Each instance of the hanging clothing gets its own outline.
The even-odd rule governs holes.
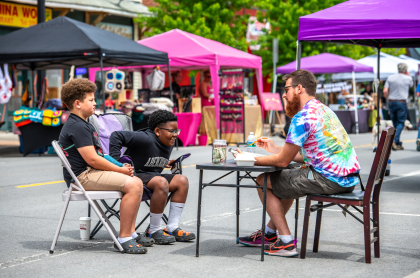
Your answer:
[[[161,90],[164,88],[165,80],[165,73],[157,69],[154,69],[152,73],[147,76],[146,79],[148,83],[149,87],[151,91]]]

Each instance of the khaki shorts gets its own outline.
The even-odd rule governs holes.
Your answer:
[[[343,187],[336,183],[326,178],[317,172],[312,170],[313,179],[308,179],[310,168],[302,169],[298,167],[296,168],[286,169],[270,173],[270,178],[273,194],[280,199],[295,199],[306,196],[308,194],[330,194],[349,193],[353,191],[355,186],[349,187]]]
[[[128,176],[117,172],[98,170],[87,166],[87,170],[80,174],[77,178],[83,187],[87,191],[119,191],[123,192],[125,183]]]

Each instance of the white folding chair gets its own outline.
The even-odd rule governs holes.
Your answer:
[[[53,254],[54,250],[65,216],[68,206],[70,201],[88,201],[88,202],[108,232],[120,251],[123,252],[123,248],[117,239],[118,234],[112,224],[106,216],[96,200],[111,199],[121,199],[123,195],[121,191],[85,191],[84,189],[71,169],[71,167],[58,142],[54,140],[52,143],[53,148],[59,157],[62,163],[62,166],[65,167],[70,174],[73,180],[70,185],[69,189],[63,192],[62,198],[65,202],[64,206],[50,250],[50,254]],[[72,191],[74,187],[76,191]]]

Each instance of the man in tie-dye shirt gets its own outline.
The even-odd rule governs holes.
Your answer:
[[[355,151],[348,135],[335,114],[332,110],[315,99],[316,93],[316,79],[311,72],[304,70],[298,70],[282,78],[286,81],[285,92],[282,96],[286,103],[286,113],[292,120],[284,147],[275,145],[271,139],[261,138],[258,145],[274,155],[256,158],[256,165],[273,165],[279,167],[288,167],[286,169],[270,173],[267,182],[267,212],[270,216],[270,220],[265,229],[265,241],[271,245],[265,247],[266,254],[280,256],[297,256],[295,242],[292,237],[286,221],[285,215],[293,203],[294,199],[310,194],[328,194],[351,193],[358,182],[358,175],[360,167]],[[238,238],[239,243],[250,246],[262,246],[262,232],[258,231],[250,235]],[[264,185],[264,175],[260,175],[256,180],[259,185]],[[303,163],[300,167],[290,167],[289,164],[293,161]],[[261,201],[263,197],[262,190],[257,190]],[[277,229],[281,238],[275,237]]]

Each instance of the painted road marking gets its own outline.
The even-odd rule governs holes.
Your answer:
[[[38,186],[52,184],[62,183],[66,182],[63,180],[59,180],[61,181],[54,181],[42,183],[38,183],[25,185],[16,186],[16,188],[24,188]],[[195,165],[197,164],[194,164],[190,165],[182,166],[182,168],[193,167],[197,166]]]
[[[39,183],[24,185],[16,186],[18,188],[35,187],[34,186],[46,185],[51,184],[63,183],[66,181],[63,180],[59,180],[61,181],[53,181],[49,182]]]

